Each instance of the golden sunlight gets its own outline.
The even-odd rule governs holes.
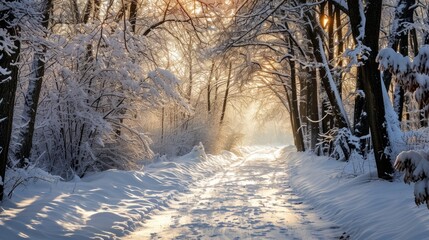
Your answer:
[[[325,15],[322,15],[320,18],[320,22],[323,28],[326,28],[327,27],[330,20],[329,21],[329,16]]]

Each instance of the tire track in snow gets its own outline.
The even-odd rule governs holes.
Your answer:
[[[338,239],[341,234],[337,226],[325,221],[314,214],[311,208],[305,204],[305,200],[294,194],[288,183],[289,178],[285,160],[274,156],[275,149],[271,148],[258,149],[249,153],[243,159],[211,177],[200,181],[190,187],[190,192],[180,196],[164,211],[157,212],[148,220],[144,223],[143,227],[124,239],[264,239]]]

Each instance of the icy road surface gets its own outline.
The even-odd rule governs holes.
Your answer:
[[[190,187],[190,191],[177,197],[166,210],[154,212],[151,218],[145,222],[144,226],[123,239],[260,239],[339,239],[343,233],[338,227],[316,215],[310,206],[306,205],[306,201],[294,194],[288,183],[289,177],[285,158],[277,158],[272,149],[265,148],[246,152],[243,158],[229,167],[209,178],[201,180]]]

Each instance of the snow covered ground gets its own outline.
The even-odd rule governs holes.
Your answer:
[[[346,238],[349,234],[351,239],[425,239],[429,234],[429,211],[422,207],[417,209],[413,201],[413,188],[399,181],[391,183],[376,179],[370,160],[364,162],[354,159],[347,163],[303,153],[295,153],[292,147],[242,147],[240,156],[227,152],[217,156],[206,155],[202,146],[197,146],[190,154],[172,160],[162,159],[145,167],[143,171],[109,171],[95,174],[70,182],[53,182],[39,181],[18,186],[12,198],[1,203],[0,226],[1,239],[200,239],[333,239]]]
[[[289,179],[284,158],[277,158],[275,148],[250,148],[244,150],[244,156],[229,167],[209,178],[203,179],[192,186],[191,191],[181,196],[169,207],[168,211],[160,212],[147,221],[144,226],[125,239],[132,239],[338,239],[341,234],[336,226],[330,222],[319,218],[309,206],[305,204],[305,200],[295,194],[289,185]]]
[[[369,160],[365,161],[353,158],[348,162],[340,162],[324,157],[317,157],[309,153],[285,153],[290,170],[291,186],[307,203],[315,208],[320,215],[331,220],[354,239],[429,239],[429,211],[425,206],[417,207],[414,203],[413,187],[402,183],[402,176],[394,182],[380,181],[376,176],[375,163]]]

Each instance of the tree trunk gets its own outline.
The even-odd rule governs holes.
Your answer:
[[[207,93],[207,111],[209,115],[211,112],[211,82],[213,75],[215,65],[215,61],[213,59],[208,80]]]
[[[192,38],[188,44],[188,49],[189,59],[188,57],[189,63],[189,84],[187,89],[186,96],[188,100],[188,102],[191,106],[192,92],[193,84],[193,66],[192,49],[192,43],[193,45]]]
[[[321,80],[322,84],[327,96],[332,109],[332,113],[338,129],[346,129],[351,132],[350,126],[345,109],[343,105],[342,100],[336,85],[329,66],[329,62],[326,55],[322,38],[323,35],[322,30],[315,17],[313,12],[307,10],[304,14],[304,19],[306,23],[305,30],[306,34],[311,42],[312,47],[314,56],[317,62],[321,64],[321,67],[319,68]],[[342,147],[343,152],[345,161],[349,159],[351,153],[350,151],[351,147],[348,142],[343,142]],[[344,139],[340,141],[347,141],[349,140],[342,138]]]
[[[380,74],[376,60],[377,55],[380,29],[380,22],[382,2],[381,0],[370,0],[367,1],[365,32],[362,42],[365,46],[369,47],[371,51],[367,59],[363,61],[362,74],[362,80],[364,93],[366,98],[368,117],[373,145],[378,175],[379,178],[390,180],[392,177],[393,169],[388,152],[389,152],[390,143],[386,127],[385,110],[383,101],[382,88]],[[358,1],[352,0],[348,0],[349,12],[350,15],[358,15],[358,18],[350,18],[352,26],[358,26],[361,22],[359,14],[360,10]]]
[[[0,51],[0,69],[2,70],[0,73],[0,147],[0,201],[3,200],[6,167],[8,162],[8,154],[12,130],[13,114],[18,78],[18,73],[19,69],[17,64],[20,52],[19,28],[11,24],[16,20],[12,9],[6,7],[0,11],[1,18],[0,19],[0,29],[4,30],[6,36],[11,38],[11,46],[7,46],[13,50],[12,54],[3,48]],[[6,2],[14,2],[12,1],[6,0]],[[3,43],[7,45],[9,43]]]
[[[341,56],[343,54],[344,50],[344,42],[342,29],[341,24],[341,13],[339,8],[336,8],[334,12],[336,25],[337,37],[337,43],[338,41],[337,50],[337,56]],[[338,70],[335,75],[336,75],[336,81],[340,95],[342,94],[342,71]],[[342,57],[340,57],[338,63],[338,67],[342,69],[343,62]],[[334,49],[331,50],[334,51]]]
[[[399,0],[397,6],[395,10],[395,16],[393,22],[391,31],[389,36],[388,47],[393,49],[397,51],[399,46],[399,51],[402,55],[407,56],[408,54],[408,30],[406,30],[409,24],[413,24],[413,19],[415,0]],[[393,96],[393,100],[394,108],[398,116],[399,121],[403,120],[402,119],[404,103],[404,91],[402,86],[397,85],[394,92]],[[383,76],[383,80],[387,89],[388,90],[391,83],[392,75],[389,71],[384,71]]]
[[[356,87],[356,94],[354,108],[354,125],[353,127],[355,135],[360,138],[360,150],[363,155],[366,154],[365,150],[368,143],[364,136],[369,135],[369,127],[368,116],[366,110],[367,109],[366,102],[366,97],[363,88],[364,83],[363,82],[362,66],[357,66]],[[353,37],[355,44],[360,44],[362,40],[363,35],[360,31],[361,19],[360,8],[363,11],[362,1],[356,1],[348,1],[348,8],[353,10],[348,12],[350,20],[350,25],[352,32]]]
[[[424,34],[423,39],[424,44],[427,45],[429,44],[429,30],[425,29],[427,30],[424,30]],[[425,26],[429,26],[429,8],[427,8],[427,13],[426,17],[427,16],[425,20]]]
[[[129,19],[131,27],[131,31],[134,33],[136,32],[136,28],[137,14],[137,10],[138,0],[131,0],[130,9],[130,14]]]
[[[307,111],[307,116],[308,120],[307,121],[308,127],[307,127],[310,137],[310,146],[309,146],[311,150],[315,150],[318,141],[319,133],[319,115],[318,94],[317,79],[316,70],[312,67],[309,71],[308,77],[306,81],[307,93],[307,104],[308,102]]]
[[[224,96],[222,110],[220,120],[220,124],[221,126],[224,120],[226,109],[228,99],[229,91],[230,82],[232,77],[232,62],[229,63],[228,76],[226,84],[225,94]]]
[[[301,73],[299,77],[295,78],[299,81],[300,90],[299,88],[299,97],[298,95],[299,101],[299,105],[298,103],[300,117],[301,121],[302,129],[304,140],[304,142],[306,142],[308,134],[309,134],[309,130],[308,125],[309,127],[309,122],[307,118],[307,107],[309,106],[307,98],[308,93],[309,89],[307,85],[307,76],[303,77]],[[303,72],[301,68],[299,72]],[[297,67],[296,65],[295,63],[295,67]]]
[[[368,147],[369,142],[366,136],[369,135],[369,126],[367,113],[366,108],[365,94],[363,90],[362,73],[362,66],[357,66],[357,70],[356,93],[354,109],[354,133],[356,137],[360,138],[360,149],[358,149],[361,154],[365,156],[368,150],[369,146]]]
[[[307,24],[306,27],[306,33],[310,38],[313,48],[313,53],[315,58],[317,62],[322,64],[322,67],[320,67],[320,75],[322,82],[323,86],[325,90],[332,108],[333,113],[335,118],[338,123],[338,128],[346,128],[350,129],[347,117],[344,108],[342,104],[341,97],[336,86],[329,68],[328,63],[325,52],[323,48],[323,43],[320,34],[321,34],[321,30],[314,17],[310,11],[306,11],[305,14]]]
[[[37,112],[38,103],[42,86],[45,68],[44,56],[46,52],[46,47],[42,45],[42,52],[35,52],[33,58],[33,62],[27,93],[25,96],[24,109],[22,115],[22,127],[18,135],[18,142],[17,149],[15,149],[15,156],[18,161],[18,167],[22,168],[27,167],[28,163],[27,159],[29,159],[32,147],[32,142],[34,133],[34,129]],[[51,0],[47,0],[44,7],[42,25],[45,30],[47,30],[49,23],[50,15],[53,5]]]
[[[291,99],[289,99],[290,114],[291,122],[293,132],[295,147],[296,145],[297,151],[305,152],[305,147],[304,142],[303,133],[298,105],[297,89],[296,74],[296,65],[293,59],[289,58],[288,60],[290,69],[291,89]],[[293,46],[294,46],[292,39],[288,37],[288,48],[290,56],[294,56],[294,50]],[[288,91],[287,87],[285,83],[283,83],[284,88],[287,96],[288,96]]]

